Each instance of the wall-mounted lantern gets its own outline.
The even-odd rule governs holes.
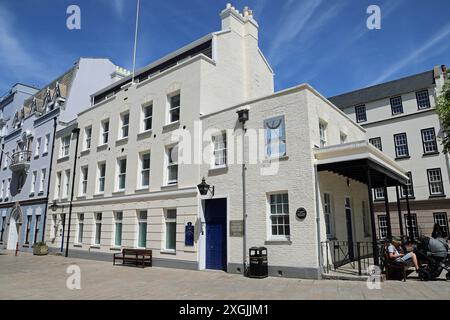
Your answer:
[[[238,117],[238,121],[243,124],[249,120],[249,109],[245,108],[237,111]]]
[[[214,186],[211,187],[210,185],[206,183],[205,179],[203,176],[202,182],[198,185],[197,186],[200,193],[203,196],[207,195],[208,191],[210,191],[212,195],[213,196],[214,196],[215,190]]]

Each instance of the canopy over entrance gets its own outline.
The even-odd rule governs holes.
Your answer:
[[[399,194],[398,187],[406,185],[409,179],[407,175],[407,171],[402,168],[392,159],[384,154],[375,147],[366,141],[355,142],[315,149],[314,154],[318,171],[328,171],[362,183],[368,185],[368,195],[371,220],[373,258],[375,265],[379,265],[377,233],[376,232],[372,188],[383,188],[386,211],[387,227],[387,239],[392,238],[392,234],[390,222],[389,202],[387,188],[396,186],[397,202],[399,214],[400,228],[401,226],[401,213],[399,201]],[[410,214],[408,196],[406,196],[409,220]],[[403,235],[403,231],[401,227],[401,235]]]
[[[315,157],[318,171],[330,171],[365,184],[369,184],[369,179],[372,188],[384,187],[386,182],[388,187],[407,184],[408,178],[406,170],[397,165],[395,161],[384,154],[379,150],[366,141],[360,141],[358,142],[350,143],[322,148],[315,150]]]

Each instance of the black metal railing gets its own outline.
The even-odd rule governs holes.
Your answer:
[[[20,164],[26,162],[30,162],[31,160],[31,151],[21,151],[13,154],[11,158],[11,166],[18,164]]]
[[[358,272],[358,275],[362,275],[367,270],[369,266],[373,265],[373,247],[372,242],[353,242],[333,240],[329,240],[321,242],[321,251],[323,264],[326,272],[328,273],[333,270],[336,271],[341,267],[346,266]]]

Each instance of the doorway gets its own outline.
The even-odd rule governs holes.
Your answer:
[[[205,201],[205,221],[206,225],[205,232],[206,230],[205,241],[205,269],[220,270],[227,271],[227,199],[210,199]]]
[[[352,213],[351,200],[348,196],[345,199],[345,210],[346,222],[347,232],[348,252],[348,257],[352,262],[354,259],[354,249],[353,236],[352,217]]]

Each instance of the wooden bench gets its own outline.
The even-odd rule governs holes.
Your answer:
[[[152,266],[152,250],[142,249],[123,249],[121,253],[115,253],[113,256],[113,265],[116,265],[116,260],[122,261],[122,265],[132,264],[136,266],[141,266],[143,269],[147,265]]]
[[[412,265],[412,261],[407,262],[395,260],[392,260],[389,256],[388,248],[389,244],[384,245],[384,256],[383,254],[384,261],[384,265],[386,273],[386,280],[396,280],[400,278],[405,282],[408,274],[408,271]],[[401,274],[401,277],[397,276]]]

